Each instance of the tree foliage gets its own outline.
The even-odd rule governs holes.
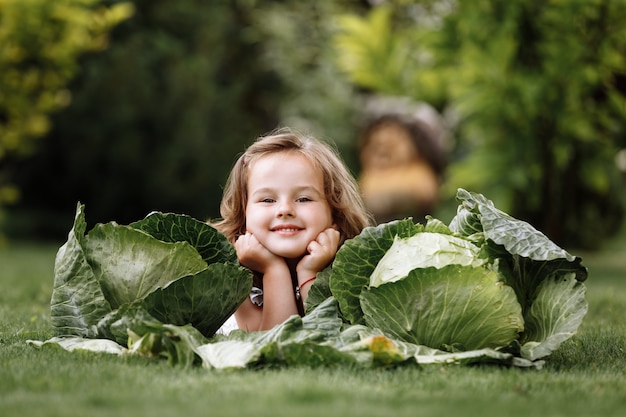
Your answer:
[[[275,70],[285,86],[284,95],[280,98],[279,109],[279,118],[282,124],[309,131],[334,142],[345,151],[344,155],[349,161],[355,135],[355,127],[359,122],[361,105],[352,83],[337,66],[338,50],[332,46],[332,39],[338,33],[335,16],[361,8],[356,0],[341,1],[331,0],[321,0],[313,2],[305,2],[298,0],[291,0],[280,2],[261,2],[264,6],[256,8],[252,16],[253,21],[251,31],[262,46],[261,61]]]
[[[490,195],[496,204],[516,217],[528,220],[560,244],[594,248],[620,227],[624,209],[619,197],[623,187],[613,160],[626,135],[626,14],[626,2],[607,0],[553,0],[542,2],[527,0],[513,2],[501,0],[457,1],[396,1],[374,8],[366,17],[346,16],[342,22],[343,32],[335,41],[343,53],[342,66],[357,82],[382,94],[406,94],[416,99],[428,101],[456,117],[457,163],[452,166],[447,181],[448,193],[460,186]]]
[[[33,152],[36,139],[47,133],[50,127],[50,115],[68,105],[72,97],[67,85],[79,69],[77,63],[78,56],[88,51],[98,51],[106,48],[108,41],[107,35],[111,28],[131,15],[134,7],[129,3],[120,3],[105,8],[99,0],[0,0],[0,161],[9,154],[22,155]],[[0,204],[16,201],[19,192],[8,180],[8,172],[0,166]]]
[[[111,35],[111,46],[105,52],[84,57],[80,63],[82,70],[70,87],[74,98],[71,105],[54,117],[52,128],[35,155],[17,168],[16,181],[26,192],[11,214],[14,220],[26,217],[18,226],[22,232],[61,235],[77,200],[89,205],[94,223],[115,220],[122,223],[140,218],[152,210],[186,213],[200,219],[218,217],[223,183],[238,154],[257,137],[281,125],[287,125],[306,130],[340,145],[347,142],[353,116],[350,85],[334,65],[330,40],[334,29],[331,15],[346,7],[344,2],[325,0],[316,2],[253,0],[226,1],[182,0],[134,0],[136,12],[132,18],[117,27]]]

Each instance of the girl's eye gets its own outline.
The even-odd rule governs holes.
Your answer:
[[[313,201],[308,197],[300,197],[295,201],[300,202],[306,202]]]
[[[274,201],[273,199],[269,198],[264,198],[260,200],[260,202],[265,203],[273,203]]]

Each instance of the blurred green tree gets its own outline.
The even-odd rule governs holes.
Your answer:
[[[333,0],[322,0],[314,2],[303,2],[299,0],[286,0],[281,2],[269,1],[262,2],[263,6],[255,9],[250,35],[255,37],[262,46],[261,60],[278,74],[285,88],[279,107],[279,116],[281,124],[299,128],[336,142],[351,166],[356,170],[356,153],[354,139],[357,133],[356,128],[359,123],[362,106],[353,84],[337,65],[338,51],[331,43],[338,30],[335,17],[349,11],[362,10],[362,2],[354,0],[341,1]]]
[[[532,0],[420,1],[394,0],[374,8],[364,17],[349,15],[341,19],[342,32],[334,42],[342,53],[340,64],[356,83],[380,94],[405,95],[431,103],[455,118],[456,163],[451,166],[446,183],[449,196],[458,186],[484,193],[506,212],[530,222],[561,245],[595,248],[620,228],[624,211],[622,195],[624,186],[614,162],[615,155],[626,139],[626,2],[609,0],[549,0],[540,2]]]
[[[65,110],[54,117],[52,129],[36,154],[16,170],[16,182],[25,190],[22,200],[11,212],[13,232],[64,237],[77,200],[86,203],[89,221],[102,222],[113,220],[124,223],[139,219],[152,210],[186,213],[200,219],[219,216],[219,203],[226,176],[237,156],[256,137],[281,125],[293,126],[347,146],[355,107],[352,86],[335,65],[331,41],[335,28],[331,16],[352,6],[354,1],[339,2],[328,0],[314,2],[257,0],[219,1],[185,0],[134,0],[135,15],[112,32],[111,47],[105,52],[84,57],[81,61],[82,71],[70,87],[75,100]]]
[[[98,51],[106,48],[108,40],[107,35],[111,28],[131,15],[134,9],[130,3],[121,2],[110,7],[103,6],[101,0],[56,0],[52,2],[45,0],[0,0],[0,161],[10,157],[15,158],[32,153],[37,139],[49,131],[51,114],[67,106],[71,100],[71,94],[66,86],[78,71],[78,56],[88,51]],[[18,189],[11,181],[7,163],[0,166],[0,215],[4,204],[16,202],[19,195]]]

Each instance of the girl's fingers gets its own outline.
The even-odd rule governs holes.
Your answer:
[[[320,244],[323,245],[334,242],[336,239],[338,243],[339,236],[339,232],[336,229],[332,228],[328,228],[320,233],[317,237],[316,241]]]
[[[339,243],[340,235],[339,231],[331,228],[325,231],[324,235],[327,241],[326,243],[330,246],[331,246],[336,250]]]
[[[329,251],[336,252],[339,241],[339,237],[340,235],[338,231],[330,228],[322,232],[317,236],[317,239],[309,243],[306,250],[310,253],[320,250],[325,250]]]

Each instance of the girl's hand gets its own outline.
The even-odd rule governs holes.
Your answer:
[[[248,232],[238,237],[234,244],[240,264],[252,270],[265,274],[272,265],[281,262],[285,262],[282,258],[277,256],[271,252],[257,240],[255,236]]]
[[[301,259],[296,268],[299,282],[302,282],[314,276],[320,271],[324,269],[334,258],[338,249],[340,237],[339,231],[331,227],[326,229],[319,234],[314,241],[310,242],[307,248],[308,254]]]

